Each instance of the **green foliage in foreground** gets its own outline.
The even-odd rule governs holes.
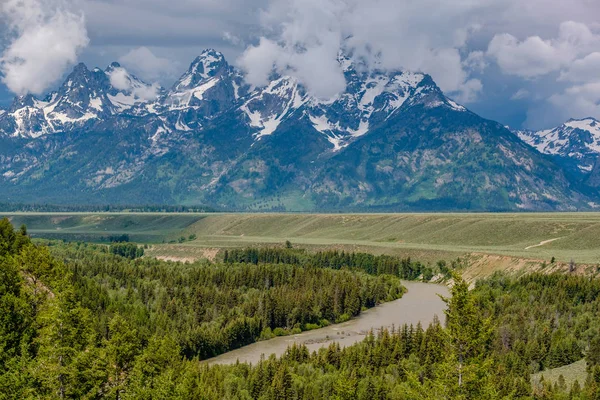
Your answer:
[[[445,326],[438,322],[424,330],[419,326],[368,334],[363,342],[342,350],[336,343],[311,355],[304,346],[291,347],[281,359],[269,358],[255,365],[207,366],[194,357],[206,350],[220,351],[241,338],[236,334],[257,326],[293,329],[295,322],[341,317],[367,303],[397,297],[401,290],[396,277],[368,275],[349,271],[281,264],[179,265],[147,260],[130,260],[101,251],[102,247],[75,245],[52,248],[32,246],[23,230],[16,233],[5,219],[0,224],[0,398],[171,399],[536,399],[600,399],[600,367],[595,360],[600,314],[600,282],[575,276],[535,274],[517,279],[497,275],[469,290],[468,285],[457,277],[449,299]],[[589,360],[589,378],[570,387],[561,384],[530,386],[530,374],[540,369],[564,365],[584,356]],[[202,346],[190,346],[190,338],[201,338]],[[207,335],[193,335],[206,329]]]

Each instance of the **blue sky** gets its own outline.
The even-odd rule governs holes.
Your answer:
[[[569,118],[600,117],[600,18],[600,2],[585,0],[375,0],[368,2],[352,0],[169,0],[4,0],[0,6],[2,20],[0,105],[7,107],[15,93],[33,93],[41,97],[58,84],[77,62],[103,67],[116,60],[146,80],[168,86],[182,74],[195,56],[208,47],[224,52],[229,61],[244,69],[251,83],[260,84],[273,67],[292,71],[319,97],[332,96],[341,89],[340,70],[334,59],[341,48],[366,61],[371,68],[406,69],[429,73],[446,93],[482,116],[516,127],[540,129],[560,124]]]

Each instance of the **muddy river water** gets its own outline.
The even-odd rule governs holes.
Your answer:
[[[326,347],[333,342],[338,342],[343,347],[351,345],[364,339],[365,335],[371,330],[377,330],[383,327],[390,328],[394,326],[398,327],[404,324],[411,324],[415,325],[420,321],[424,328],[431,323],[436,314],[442,322],[444,319],[445,304],[437,295],[448,296],[449,292],[447,287],[440,285],[412,282],[402,282],[408,290],[401,299],[381,305],[364,312],[358,317],[345,323],[333,325],[320,329],[289,336],[279,337],[270,340],[258,342],[205,361],[210,364],[232,364],[239,360],[240,362],[257,363],[263,354],[267,357],[272,354],[282,355],[291,343],[305,344],[311,352],[322,347]]]

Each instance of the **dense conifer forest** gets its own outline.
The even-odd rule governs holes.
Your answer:
[[[220,263],[179,264],[141,258],[136,246],[49,243],[31,244],[25,227],[15,230],[7,220],[0,220],[0,399],[44,398],[53,399],[523,399],[600,399],[600,281],[580,276],[531,274],[516,278],[498,274],[475,285],[472,289],[456,274],[455,265],[440,264],[432,268],[413,261],[393,257],[334,252],[309,253],[295,249],[251,249],[227,252]],[[436,272],[454,277],[446,315],[429,327],[407,326],[369,333],[363,342],[343,349],[337,343],[312,354],[303,346],[292,346],[281,359],[267,358],[255,365],[208,366],[202,360],[252,342],[344,321],[381,302],[397,299],[405,292],[400,279],[422,279]],[[589,375],[571,386],[560,382],[531,385],[532,373],[569,364],[586,358]]]

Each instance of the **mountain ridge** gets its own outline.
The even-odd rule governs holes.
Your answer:
[[[14,107],[0,114],[0,184],[6,200],[19,200],[157,204],[206,204],[226,209],[307,211],[332,210],[573,210],[594,208],[596,196],[568,179],[563,169],[496,122],[483,119],[444,95],[430,76],[419,72],[358,69],[351,59],[340,55],[339,61],[347,82],[346,90],[328,101],[313,97],[296,78],[274,74],[267,86],[254,88],[245,83],[243,73],[228,64],[223,54],[209,48],[191,63],[189,69],[168,89],[146,84],[115,63],[103,70],[77,65],[60,89],[41,101],[31,97],[15,100]]]
[[[599,188],[600,184],[595,177],[600,170],[600,121],[592,117],[578,119],[571,119],[563,124],[551,129],[538,131],[526,130],[517,130],[513,131],[519,138],[540,152],[551,157],[577,180],[593,188]]]

